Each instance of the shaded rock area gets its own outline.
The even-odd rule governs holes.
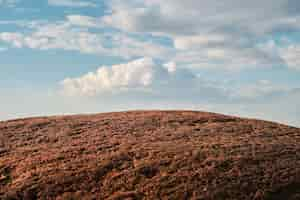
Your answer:
[[[0,123],[0,199],[108,199],[113,200],[130,199],[134,200],[145,199],[239,199],[244,200],[300,199],[300,129],[264,121],[245,119],[204,112],[180,111],[138,111],[134,112],[111,113],[92,115],[62,116],[13,120]]]

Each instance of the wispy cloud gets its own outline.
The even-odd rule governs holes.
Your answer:
[[[8,7],[15,7],[16,5],[20,0],[0,0],[0,8],[1,6]]]
[[[100,22],[100,19],[92,17],[80,15],[68,15],[67,18],[68,22],[69,22],[73,25],[81,26],[86,27],[100,27],[102,26]]]
[[[72,7],[97,7],[97,4],[93,2],[77,0],[48,0],[48,4],[54,6]]]
[[[61,49],[69,51],[78,51],[82,53],[111,56],[116,56],[128,59],[135,57],[143,57],[166,58],[171,55],[172,50],[158,43],[156,43],[139,39],[131,35],[117,31],[105,30],[99,19],[93,17],[78,15],[66,15],[66,20],[54,22],[33,21],[29,23],[23,22],[15,22],[19,25],[29,30],[25,33],[21,32],[0,32],[0,41],[2,41],[10,44],[16,48],[28,48],[44,50],[55,49]],[[101,32],[90,31],[89,28],[101,29]]]
[[[294,45],[292,44],[284,48],[280,49],[281,55],[282,53],[282,58],[285,60],[289,67],[298,70],[300,70],[300,45]]]

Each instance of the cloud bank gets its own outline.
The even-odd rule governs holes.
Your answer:
[[[267,44],[267,40],[274,40],[274,36],[278,34],[297,32],[300,30],[300,3],[295,0],[280,0],[275,3],[270,0],[262,1],[256,0],[241,3],[239,0],[230,0],[225,2],[221,2],[217,0],[208,1],[204,0],[189,0],[185,1],[175,0],[157,1],[159,0],[132,0],[124,2],[119,0],[113,0],[110,4],[112,14],[106,16],[102,19],[103,23],[120,29],[125,31],[141,33],[150,33],[170,37],[174,42],[174,47],[177,51],[174,59],[178,63],[187,66],[196,67],[237,69],[251,67],[262,67],[287,66],[295,69],[295,59],[290,58],[295,54],[295,50],[290,50],[289,55],[285,55],[283,50],[276,55],[269,51],[263,51],[260,47]],[[294,48],[291,45],[288,49]]]

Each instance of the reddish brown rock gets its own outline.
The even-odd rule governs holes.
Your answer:
[[[295,199],[300,199],[300,129],[264,121],[244,119],[209,113],[181,111],[165,112],[159,111],[143,112],[145,111],[134,112],[112,113],[104,114],[22,119],[0,122],[0,199],[158,199]]]

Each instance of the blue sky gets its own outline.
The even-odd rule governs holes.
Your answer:
[[[216,0],[163,0],[130,0],[126,1],[116,0],[40,0],[0,0],[0,120],[31,116],[88,113],[143,109],[188,109],[218,112],[234,115],[272,120],[300,127],[300,3],[296,0],[278,0],[275,5],[272,0],[242,2],[238,0],[230,0],[223,2]]]

